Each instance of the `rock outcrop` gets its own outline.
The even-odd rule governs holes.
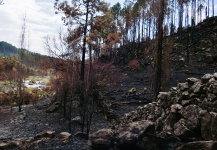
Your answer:
[[[115,134],[115,139],[117,146],[122,148],[123,149],[134,149],[137,145],[137,143],[141,141],[143,138],[149,134],[153,134],[154,132],[155,126],[153,122],[146,120],[141,120],[143,121],[131,122],[132,123],[122,125],[117,128]]]
[[[90,136],[91,145],[94,149],[99,150],[104,150],[109,149],[113,146],[114,142],[114,133],[112,129],[103,129],[101,130],[100,130],[96,132]]]
[[[201,79],[194,78],[190,78],[186,79],[186,82],[177,84],[177,87],[173,87],[169,92],[161,92],[158,96],[158,101],[147,104],[142,107],[138,107],[135,111],[132,111],[128,113],[120,120],[113,126],[114,137],[116,145],[115,146],[121,148],[121,144],[125,145],[130,144],[138,147],[138,149],[147,149],[147,144],[153,149],[159,149],[160,143],[157,141],[165,141],[164,143],[165,149],[169,149],[167,148],[172,145],[172,149],[175,149],[179,147],[180,150],[185,149],[205,149],[206,147],[211,150],[216,147],[217,135],[217,73],[212,74],[207,74],[201,77]],[[147,126],[151,128],[149,134],[145,135],[141,134],[147,130]],[[192,146],[192,142],[196,144]]]

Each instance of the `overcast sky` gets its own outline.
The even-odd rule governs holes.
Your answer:
[[[4,0],[4,5],[0,5],[0,41],[4,41],[9,43],[17,47],[20,47],[19,41],[21,32],[21,28],[25,14],[26,14],[27,38],[29,42],[27,41],[26,47],[28,48],[28,44],[29,46],[30,51],[37,52],[43,54],[47,54],[46,50],[44,50],[43,43],[43,37],[48,36],[46,35],[52,36],[56,35],[60,29],[61,28],[63,28],[63,23],[61,20],[61,15],[56,15],[53,7],[54,5],[55,0]],[[112,4],[112,5],[118,2],[118,1],[107,0],[107,2]],[[124,0],[119,0],[120,4],[124,2]]]
[[[23,19],[26,13],[27,23],[27,32],[28,30],[27,36],[30,42],[26,42],[29,43],[29,50],[35,52],[43,54],[47,54],[46,50],[44,50],[42,41],[45,36],[50,35],[48,36],[53,36],[57,34],[61,27],[62,29],[63,27],[63,23],[61,20],[61,15],[56,15],[53,7],[55,0],[4,0],[4,5],[0,5],[0,41],[5,41],[17,47],[20,47],[19,41],[21,32],[21,26],[23,22]],[[122,4],[125,0],[104,0],[112,5],[113,5],[118,2]]]

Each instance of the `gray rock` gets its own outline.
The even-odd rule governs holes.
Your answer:
[[[187,143],[176,149],[177,150],[217,150],[217,141],[197,141],[195,142],[191,142]]]
[[[171,91],[176,91],[177,89],[177,87],[173,87],[172,86]]]
[[[213,75],[209,74],[205,74],[205,75],[201,77],[201,81],[204,83],[208,81],[212,78],[213,78]]]
[[[55,135],[55,131],[47,131],[45,130],[37,134],[34,138],[36,140],[46,138],[53,138]]]
[[[189,85],[188,82],[184,82],[186,83],[179,83],[178,85],[178,89],[182,91],[188,90],[189,89]]]
[[[186,125],[189,129],[194,131],[199,129],[200,127],[199,114],[202,109],[199,106],[195,105],[190,105],[185,107],[181,110],[181,114],[184,119],[185,117]]]
[[[179,104],[174,104],[170,106],[171,110],[170,108],[170,112],[174,113],[178,113],[182,108],[183,106]]]
[[[157,97],[158,99],[163,100],[168,96],[168,93],[166,92],[160,92],[158,96]]]
[[[192,103],[191,102],[190,100],[182,100],[181,104],[183,105],[181,106],[186,106]]]
[[[18,146],[16,147],[19,147],[21,149],[27,149],[29,144],[29,143],[33,141],[33,138],[16,138],[18,139],[14,139],[12,142],[16,145]]]
[[[141,120],[143,121],[133,122],[128,124],[124,124],[121,126],[117,128],[115,135],[115,139],[119,147],[126,147],[134,145],[144,137],[148,134],[150,133],[153,134],[155,129],[155,124],[153,122],[146,120]]]
[[[163,132],[164,131],[169,134],[172,134],[173,132],[173,128],[174,124],[176,124],[181,118],[180,112],[179,114],[178,111],[173,112],[169,113],[169,114],[166,118],[164,122],[163,128]]]
[[[213,112],[207,113],[209,112],[204,112],[203,116],[202,114],[201,123],[201,135],[203,139],[210,140],[217,140],[217,127],[216,129],[217,125],[217,113]]]
[[[200,82],[196,82],[196,84],[195,82],[191,88],[194,93],[201,93],[202,91],[202,87],[203,87],[201,83]]]
[[[208,92],[207,99],[207,100],[212,102],[216,100],[217,100],[217,98],[215,94],[209,93]]]
[[[217,81],[214,82],[209,86],[208,91],[211,93],[217,94]]]
[[[217,73],[214,73],[213,76],[217,81]]]
[[[109,149],[113,146],[114,142],[114,131],[111,129],[102,129],[90,135],[90,141],[89,139],[92,148],[98,150],[104,150]]]
[[[186,100],[189,99],[190,94],[188,90],[187,90],[183,92],[182,91],[181,98],[182,99]]]
[[[198,79],[196,78],[187,78],[186,80],[189,84],[193,84],[201,80]]]
[[[61,132],[58,137],[60,141],[61,140],[66,140],[72,135],[70,133],[66,132]]]
[[[175,125],[174,123],[174,134],[179,137],[179,138],[183,140],[187,140],[192,137],[192,133],[191,130],[189,130],[185,123],[185,120],[184,119],[180,119]]]
[[[216,82],[215,78],[214,77],[212,78],[207,82],[210,84],[212,84]]]

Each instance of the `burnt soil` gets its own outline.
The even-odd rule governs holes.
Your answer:
[[[152,84],[151,82],[153,77],[151,69],[147,67],[145,68],[140,68],[135,70],[125,66],[119,67],[113,65],[109,67],[110,73],[113,72],[118,75],[113,83],[105,85],[103,89],[103,97],[104,105],[102,111],[96,111],[93,116],[90,134],[98,130],[103,128],[107,128],[111,127],[113,122],[118,120],[126,113],[136,109],[137,107],[153,101],[152,88]],[[18,112],[18,107],[0,106],[0,142],[14,139],[19,138],[33,138],[40,132],[44,130],[49,130],[53,131],[57,134],[61,132],[68,132],[68,120],[63,118],[61,109],[53,113],[46,113],[46,110],[52,101],[52,100],[48,98],[40,101],[33,105],[24,105],[22,108],[22,112]],[[78,122],[72,122],[72,136],[66,141],[60,141],[56,138],[48,140],[43,140],[38,143],[38,149],[63,149],[65,150],[70,149],[82,150],[81,149],[87,150],[92,148],[88,144],[87,140],[77,136],[75,136],[76,133],[81,131],[80,126]],[[195,77],[200,76],[205,73],[201,72],[201,71],[213,73],[216,68],[212,69],[207,68],[203,70],[189,72],[183,71],[174,71],[172,77],[171,84],[175,85],[179,82],[183,80],[188,77]],[[136,88],[137,92],[134,94],[129,94],[128,91],[132,88]],[[37,149],[34,147],[30,147],[27,149]],[[144,93],[144,87],[147,87],[147,89]]]
[[[113,121],[117,120],[121,117],[126,113],[133,110],[137,107],[145,104],[146,103],[150,102],[150,90],[147,90],[145,94],[143,91],[144,86],[149,87],[150,85],[149,80],[149,76],[146,75],[146,69],[133,70],[128,67],[117,67],[113,65],[108,70],[113,71],[118,75],[118,79],[114,80],[114,82],[103,87],[103,100],[107,106],[107,111],[111,113],[108,113],[104,111],[96,111],[93,116],[90,134],[98,130],[104,128],[108,128],[112,126]],[[68,120],[62,117],[62,110],[60,109],[53,113],[46,113],[46,110],[52,101],[52,99],[47,98],[39,101],[35,104],[23,105],[22,108],[22,112],[18,112],[18,107],[4,106],[0,106],[0,142],[5,141],[12,140],[18,138],[33,138],[40,132],[44,130],[55,131],[56,135],[61,132],[68,132]],[[74,135],[81,131],[80,124],[77,122],[72,122],[72,136],[66,141],[60,141],[57,139],[43,140],[38,143],[38,148],[41,149],[79,149],[91,149],[88,144],[87,140]],[[133,87],[137,89],[137,94],[129,94],[128,91]],[[35,147],[30,147],[27,149],[35,149]]]

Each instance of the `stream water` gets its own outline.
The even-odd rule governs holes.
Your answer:
[[[41,81],[36,81],[33,83],[28,80],[24,80],[26,81],[24,83],[25,87],[30,88],[38,88],[36,89],[43,90],[45,87],[46,89],[46,86],[43,82],[43,85]]]

